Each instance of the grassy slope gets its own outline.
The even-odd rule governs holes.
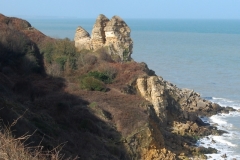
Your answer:
[[[26,72],[26,68],[20,68],[24,63],[23,58],[28,52],[32,50],[31,46],[34,45],[34,57],[40,67],[45,61],[45,67],[51,66],[44,59],[35,45],[37,43],[44,48],[48,42],[56,43],[53,39],[47,37],[37,30],[32,30],[31,26],[28,22],[15,18],[10,18],[0,15],[1,29],[1,35],[14,42],[16,48],[14,51],[10,45],[9,47],[2,37],[1,42],[1,56],[15,55],[7,57],[15,63],[5,63],[1,60],[0,85],[0,103],[3,108],[0,114],[4,124],[12,124],[18,117],[22,116],[16,125],[12,127],[13,133],[16,137],[26,134],[34,134],[26,140],[32,146],[36,146],[41,142],[45,150],[51,150],[60,144],[64,143],[63,154],[73,157],[78,156],[84,159],[96,159],[97,157],[101,159],[117,159],[121,157],[125,160],[128,156],[122,142],[124,137],[143,124],[147,116],[143,109],[138,107],[146,101],[137,95],[128,95],[124,93],[130,91],[127,84],[134,80],[140,74],[144,75],[148,74],[143,70],[148,70],[144,64],[138,64],[134,62],[122,63],[115,62],[110,59],[104,54],[100,57],[94,53],[89,53],[85,54],[84,64],[79,65],[78,69],[61,71],[61,77],[57,76],[45,75],[46,69],[40,72],[30,71]],[[83,90],[80,84],[80,78],[90,71],[98,70],[102,68],[102,70],[112,68],[116,76],[111,84],[105,84],[108,92],[92,91]],[[23,38],[16,37],[13,41],[11,38],[12,33],[17,33]],[[23,47],[27,47],[27,49],[20,53],[18,51]],[[21,40],[29,43],[18,45]],[[14,56],[19,54],[21,56]]]
[[[52,150],[57,146],[63,146],[61,153],[65,158],[68,157],[73,158],[77,156],[81,159],[130,159],[129,155],[129,151],[124,144],[126,139],[136,133],[144,126],[154,120],[149,120],[148,109],[149,102],[145,100],[139,95],[134,87],[137,78],[154,74],[144,63],[128,62],[119,62],[116,57],[113,58],[106,54],[104,50],[100,50],[94,53],[90,51],[84,51],[80,53],[75,50],[74,45],[69,39],[59,40],[55,40],[46,36],[37,30],[33,29],[29,23],[23,20],[15,18],[11,18],[0,15],[0,33],[1,37],[0,42],[0,107],[1,105],[0,116],[5,124],[11,124],[20,117],[16,125],[11,128],[14,136],[19,137],[26,134],[35,133],[24,142],[30,146],[44,146],[42,151]],[[85,90],[86,84],[83,85],[83,79],[87,77],[93,71],[109,76],[111,83],[98,82],[97,78],[97,85],[101,84],[106,92]],[[191,139],[184,140],[181,136],[172,134],[167,131],[163,131],[166,141],[167,147],[173,152],[177,152],[176,149],[172,149],[172,145],[177,138],[180,144],[186,141],[191,141]],[[19,146],[21,154],[25,148],[18,140],[13,146]],[[13,141],[13,137],[5,137],[6,140]],[[11,35],[18,35],[13,39]],[[4,57],[7,61],[3,61]],[[59,155],[58,152],[54,155]]]

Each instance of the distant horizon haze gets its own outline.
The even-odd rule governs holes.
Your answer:
[[[86,1],[73,0],[69,1],[64,0],[60,1],[55,0],[47,1],[46,0],[38,1],[22,0],[21,2],[5,1],[1,1],[0,12],[6,16],[25,18],[78,18],[87,19],[96,18],[99,14],[103,14],[110,18],[115,15],[117,15],[124,19],[233,19],[240,20],[240,0],[210,0],[203,0],[199,1],[195,0],[186,0],[182,1],[174,0],[167,1],[163,0],[154,0],[150,2],[140,1],[135,0],[127,1],[128,0],[116,1],[104,0],[104,2],[100,1],[96,1],[92,0]]]

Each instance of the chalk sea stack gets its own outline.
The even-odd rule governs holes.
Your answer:
[[[105,16],[101,13],[96,20],[92,30],[92,34],[90,37],[90,34],[85,30],[81,27],[78,27],[76,31],[74,40],[75,42],[75,47],[79,50],[88,49],[86,50],[91,50],[95,51],[102,48],[105,48],[110,55],[115,55],[119,56],[122,60],[126,61],[131,60],[131,56],[133,47],[133,42],[130,36],[131,31],[127,24],[118,16],[113,16],[111,20],[110,20]]]

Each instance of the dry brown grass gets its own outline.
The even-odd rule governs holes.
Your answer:
[[[63,157],[60,153],[62,146],[59,146],[50,151],[43,151],[43,146],[39,145],[40,146],[30,147],[26,146],[28,145],[24,145],[24,142],[32,135],[24,135],[18,138],[14,138],[12,134],[10,128],[12,127],[6,127],[3,129],[1,129],[0,136],[0,159],[3,160],[59,160],[63,159]]]

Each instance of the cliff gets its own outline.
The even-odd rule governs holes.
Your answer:
[[[190,89],[181,89],[159,77],[143,63],[138,63],[133,61],[119,62],[114,60],[114,55],[120,56],[123,61],[131,59],[132,47],[132,41],[130,37],[130,29],[122,19],[116,16],[109,20],[102,14],[97,18],[91,37],[82,27],[78,27],[75,37],[75,42],[65,39],[52,39],[46,36],[36,29],[27,29],[32,26],[27,21],[16,18],[12,18],[1,15],[0,32],[1,36],[0,43],[0,104],[3,108],[0,112],[0,116],[4,124],[15,124],[15,120],[21,117],[12,129],[14,135],[18,137],[26,133],[33,134],[26,142],[36,146],[41,142],[44,151],[53,149],[60,144],[65,144],[60,153],[65,159],[77,157],[81,159],[184,159],[190,157],[207,158],[202,154],[216,152],[214,149],[194,146],[199,137],[211,134],[222,134],[223,132],[203,122],[199,117],[212,115],[220,112],[228,112],[229,108],[224,108],[201,98],[199,94]],[[6,153],[0,154],[0,158],[6,158]],[[43,68],[43,71],[36,70],[35,66]],[[22,68],[23,64],[31,64]],[[129,52],[123,52],[126,47]],[[108,50],[101,50],[102,47]],[[89,49],[87,50],[78,51],[82,49]]]

